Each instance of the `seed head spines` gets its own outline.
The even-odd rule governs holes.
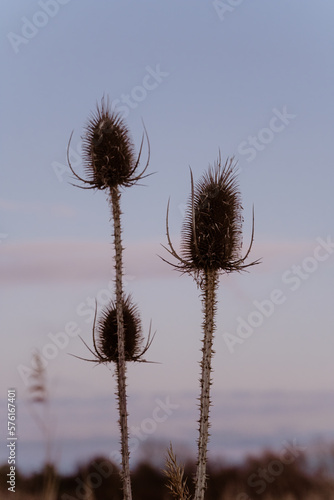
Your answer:
[[[181,234],[181,250],[180,255],[176,252],[171,241],[168,222],[169,202],[167,206],[166,229],[168,247],[163,247],[177,260],[177,264],[162,259],[183,273],[192,274],[197,282],[201,283],[201,274],[210,270],[228,273],[235,271],[241,271],[260,262],[256,261],[249,264],[244,263],[250,252],[254,237],[254,212],[251,240],[249,247],[244,257],[241,257],[242,239],[242,222],[243,224],[241,198],[237,181],[234,158],[228,158],[222,167],[220,156],[214,166],[209,166],[208,170],[195,186],[191,169],[191,193]]]
[[[96,110],[92,113],[86,125],[82,139],[83,143],[83,162],[86,175],[85,179],[79,176],[73,169],[71,165],[69,151],[70,144],[73,132],[70,137],[67,152],[68,163],[71,170],[76,179],[83,183],[80,187],[84,189],[97,189],[102,190],[109,189],[111,190],[117,187],[126,187],[135,184],[141,179],[147,176],[144,174],[148,166],[150,155],[150,146],[147,133],[145,126],[137,159],[135,158],[134,147],[129,131],[121,115],[115,111],[112,111],[108,100],[102,98],[101,105],[97,104]],[[145,166],[141,173],[137,174],[136,171],[139,165],[144,142],[144,137],[146,137],[148,148],[148,158]]]

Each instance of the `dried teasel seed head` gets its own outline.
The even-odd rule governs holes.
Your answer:
[[[123,298],[124,339],[125,343],[124,348],[126,361],[136,361],[140,356],[140,350],[142,342],[142,334],[141,323],[138,308],[132,302],[130,296]],[[117,362],[118,358],[118,346],[117,323],[117,318],[116,303],[112,302],[103,312],[98,324],[98,344],[99,350],[105,361],[110,361]]]
[[[86,126],[83,138],[83,157],[87,181],[93,187],[99,189],[113,188],[113,187],[131,184],[132,175],[136,167],[136,161],[134,153],[134,147],[127,127],[120,116],[115,112],[111,111],[108,104],[102,99],[101,104],[91,116]]]
[[[211,164],[207,171],[194,187],[189,201],[184,224],[182,230],[182,256],[192,269],[197,271],[204,270],[230,271],[235,269],[234,263],[239,261],[242,244],[242,211],[241,198],[236,177],[235,166],[233,158],[227,160],[223,168],[219,159],[212,168]]]
[[[147,132],[145,126],[137,158],[135,158],[134,152],[134,148],[129,131],[121,116],[116,112],[111,110],[108,99],[102,98],[101,103],[92,114],[85,128],[84,134],[82,138],[83,142],[83,163],[87,178],[85,179],[79,176],[72,167],[70,159],[70,144],[72,139],[73,131],[70,137],[67,149],[67,158],[69,167],[76,180],[80,181],[83,185],[72,184],[78,187],[85,189],[108,189],[112,190],[119,187],[124,187],[134,185],[140,180],[152,174],[144,175],[149,163],[150,157],[150,145]],[[144,140],[145,136],[147,141],[148,153],[146,164],[140,173],[136,172],[140,162],[143,149]]]

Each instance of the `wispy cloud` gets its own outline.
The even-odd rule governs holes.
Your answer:
[[[26,213],[33,214],[48,214],[52,215],[56,217],[64,217],[66,218],[75,216],[76,212],[74,208],[67,204],[63,203],[47,203],[39,202],[21,201],[7,200],[2,198],[0,201],[0,210],[6,212]]]
[[[76,282],[105,280],[113,271],[113,246],[108,242],[94,241],[56,241],[28,241],[8,243],[1,249],[0,275],[1,282],[5,284],[14,284],[72,282]],[[137,277],[149,278],[167,275],[171,276],[170,270],[157,255],[161,248],[158,242],[141,242],[128,245],[125,251],[125,261],[127,274]]]
[[[113,250],[111,242],[105,241],[96,241],[47,240],[43,241],[26,241],[11,243],[7,241],[1,248],[0,274],[2,283],[7,284],[16,284],[97,281],[111,275],[113,271]],[[168,254],[161,246],[160,241],[140,241],[127,244],[125,250],[125,264],[127,274],[139,278],[169,278],[174,277],[170,267],[161,260],[158,255],[168,258]],[[266,273],[276,268],[280,268],[288,263],[294,263],[298,257],[306,256],[315,243],[311,241],[293,242],[285,241],[262,241],[254,245],[254,252],[253,259],[263,257],[263,262],[260,266],[256,266],[256,271],[260,273]],[[176,249],[179,244],[176,240]]]
[[[210,441],[210,457],[223,457],[229,460],[238,460],[251,453],[260,453],[264,448],[280,451],[283,442],[295,439],[310,452],[320,438],[329,443],[334,439],[334,435],[332,423],[334,418],[334,392],[223,392],[219,391],[214,394],[214,405],[212,411],[212,435]],[[90,397],[57,398],[51,401],[57,423],[57,441],[62,451],[61,466],[72,467],[78,461],[98,453],[109,456],[112,451],[118,450],[118,431],[116,410],[110,397]],[[176,446],[186,449],[194,455],[196,451],[197,423],[196,393],[190,391],[183,393],[173,391],[172,393],[152,394],[148,392],[140,394],[129,394],[132,413],[130,434],[138,437],[140,446],[150,442],[169,443],[171,439]],[[33,466],[30,452],[39,446],[40,458],[37,453],[34,460],[44,457],[40,434],[23,406],[19,409],[25,420],[25,426],[21,429],[22,467],[27,468]],[[157,402],[160,404],[159,417],[167,402],[173,406],[166,419],[162,419],[154,428],[154,432],[145,432],[149,421],[153,419]],[[132,454],[135,461],[140,455],[140,448]],[[4,408],[6,400],[0,400],[0,409]],[[0,461],[4,459],[4,452],[0,452]],[[109,424],[114,419],[115,425]]]

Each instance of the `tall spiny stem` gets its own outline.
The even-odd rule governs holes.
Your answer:
[[[96,344],[95,331],[96,313],[94,318],[93,331],[93,341],[95,353],[87,346],[99,363],[115,362],[118,386],[116,395],[118,399],[119,413],[119,422],[121,433],[122,473],[124,500],[131,500],[131,491],[129,459],[126,389],[126,361],[140,361],[141,356],[147,351],[151,342],[150,336],[144,349],[140,353],[141,334],[140,320],[136,308],[133,304],[130,296],[123,296],[122,278],[123,274],[122,257],[120,194],[120,188],[129,187],[136,184],[143,178],[149,163],[150,153],[150,146],[145,126],[137,158],[134,153],[134,146],[130,137],[129,131],[121,116],[110,108],[109,99],[103,97],[100,104],[88,120],[83,138],[83,161],[87,179],[82,177],[73,170],[70,160],[69,150],[72,134],[67,149],[67,158],[70,169],[76,181],[80,182],[79,187],[83,189],[92,189],[105,190],[109,193],[114,229],[115,263],[116,276],[115,281],[116,301],[111,303],[103,314],[99,324],[100,339]],[[148,144],[148,157],[144,169],[139,173],[137,172],[140,162],[145,136]]]
[[[126,388],[126,366],[125,359],[124,336],[123,303],[123,288],[122,281],[123,273],[122,252],[121,227],[120,218],[121,214],[120,205],[120,196],[119,189],[117,186],[111,189],[111,197],[112,213],[114,224],[115,269],[116,273],[115,283],[116,285],[116,307],[117,321],[118,343],[117,380],[118,387],[117,392],[119,411],[119,420],[121,435],[122,474],[124,498],[124,500],[131,500],[132,496],[131,489],[130,472],[129,461],[127,409]]]
[[[214,318],[216,300],[215,295],[216,295],[217,271],[211,269],[206,271],[204,275],[203,294],[204,322],[203,324],[204,332],[202,352],[201,370],[200,387],[201,385],[200,402],[199,436],[198,441],[198,453],[197,468],[195,480],[195,500],[203,500],[206,487],[206,476],[207,448],[209,436],[209,411],[211,402],[210,398],[211,374],[211,364],[213,351],[212,347],[213,343],[213,335],[215,327]]]
[[[172,263],[162,259],[181,272],[191,274],[202,291],[204,316],[203,326],[204,332],[201,367],[200,390],[200,411],[197,467],[195,481],[195,500],[203,500],[206,487],[206,474],[207,448],[209,436],[209,423],[211,370],[213,335],[215,327],[214,318],[216,306],[216,288],[218,284],[218,277],[220,273],[239,272],[260,262],[256,261],[249,264],[244,263],[250,252],[252,246],[254,233],[254,225],[252,231],[251,242],[244,257],[240,256],[242,241],[242,211],[241,198],[236,177],[235,164],[233,158],[229,159],[222,166],[220,154],[218,160],[213,167],[209,166],[208,170],[195,186],[191,170],[191,194],[181,235],[181,256],[174,250],[169,233],[168,222],[169,202],[167,206],[166,227],[168,247],[164,247],[178,263]]]

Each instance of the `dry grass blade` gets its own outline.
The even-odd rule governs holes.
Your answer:
[[[32,356],[33,358],[32,362],[33,368],[30,377],[31,382],[28,388],[29,395],[31,403],[46,403],[48,396],[46,385],[46,379],[45,368],[42,361],[41,357],[38,351],[35,351]]]
[[[174,453],[171,444],[168,453],[166,463],[166,468],[164,472],[167,477],[169,481],[167,484],[167,486],[171,493],[174,498],[178,500],[190,500],[191,498],[186,482],[186,479],[183,478],[184,474],[184,467],[177,465],[176,457]]]
[[[32,363],[33,367],[30,377],[30,383],[28,387],[28,392],[29,396],[28,401],[30,411],[37,424],[43,433],[45,442],[45,451],[46,455],[45,460],[43,490],[43,500],[56,500],[58,497],[58,480],[56,470],[52,460],[53,450],[52,436],[53,422],[51,416],[49,392],[47,386],[47,378],[46,369],[39,351],[34,351]]]

